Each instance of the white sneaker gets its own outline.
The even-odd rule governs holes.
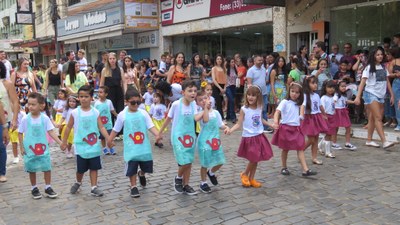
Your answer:
[[[73,158],[73,156],[72,151],[68,151],[67,153],[67,157],[68,159]]]
[[[400,131],[400,127],[396,127],[395,129],[394,127],[394,131]]]
[[[15,157],[17,158],[14,158],[12,163],[14,164],[18,164],[19,162],[19,157]]]
[[[383,143],[383,149],[389,148],[390,147],[394,145],[394,142],[391,142],[387,141]]]
[[[345,144],[344,148],[345,146],[345,150],[346,149],[353,151],[357,149],[358,148],[350,143],[347,144]]]
[[[367,146],[379,148],[380,146],[380,145],[373,141],[369,141],[369,143],[367,140],[366,145]]]
[[[336,144],[332,144],[331,148],[332,146],[332,149],[337,150],[342,150],[343,148],[339,145],[335,143]]]

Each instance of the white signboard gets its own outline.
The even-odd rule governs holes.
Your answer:
[[[183,1],[176,1],[175,3],[174,16],[174,23],[176,23],[203,18],[209,17],[210,9],[210,0],[189,1],[185,1],[181,0]]]
[[[159,43],[159,32],[157,31],[152,31],[148,32],[138,33],[136,38],[137,42],[137,48],[145,48],[158,47]]]

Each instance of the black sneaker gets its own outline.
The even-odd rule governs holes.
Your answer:
[[[200,184],[200,190],[204,193],[211,193],[211,189],[208,185],[207,183],[203,183],[205,184]]]
[[[281,173],[283,175],[290,175],[290,171],[286,168],[282,168]]]
[[[197,195],[197,193],[191,186],[187,185],[186,184],[183,188],[183,193],[186,194],[190,196]]]
[[[97,197],[101,197],[105,194],[97,187],[95,187],[95,188],[91,190],[91,195]]]
[[[217,185],[218,185],[218,181],[215,175],[215,174],[211,176],[209,172],[209,171],[208,169],[207,174],[211,182],[214,186]]]
[[[132,198],[136,198],[140,197],[140,195],[137,187],[133,187],[132,189],[131,187],[130,195]]]
[[[160,148],[163,148],[163,144],[161,143],[155,143],[155,147],[156,146]]]
[[[317,172],[315,171],[313,171],[309,169],[310,170],[306,170],[308,171],[302,173],[302,176],[312,176],[317,174]]]
[[[42,197],[42,196],[38,188],[36,187],[33,189],[32,189],[31,193],[33,197],[33,199],[41,199]]]
[[[48,195],[46,196],[52,199],[57,198],[58,194],[55,192],[54,191],[51,187],[47,187],[49,188],[45,189],[45,193]]]
[[[174,186],[175,192],[179,193],[183,193],[183,180],[181,179],[177,179],[179,178],[175,177],[174,182]]]
[[[81,185],[80,183],[74,183],[70,190],[71,195],[72,194],[76,194],[79,190]]]
[[[144,172],[143,175],[139,175],[143,172],[140,170],[139,169],[138,174],[139,180],[141,185],[143,188],[146,187],[146,182],[147,184],[146,179]]]
[[[274,133],[274,129],[273,129],[270,127],[269,127],[263,131],[265,132],[263,133],[267,133],[270,134]]]

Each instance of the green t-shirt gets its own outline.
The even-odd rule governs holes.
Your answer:
[[[74,93],[77,93],[78,89],[88,83],[88,81],[86,75],[82,72],[80,72],[76,74],[76,78],[74,83],[71,84],[70,77],[69,73],[66,77],[65,82],[65,83],[67,87],[71,88]]]
[[[296,69],[292,69],[289,74],[289,78],[290,77],[295,81],[297,82],[300,81],[300,76],[301,78],[302,72],[300,70]]]

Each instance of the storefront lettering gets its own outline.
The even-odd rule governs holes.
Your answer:
[[[220,7],[220,11],[224,11],[233,10],[231,11],[239,10],[243,7],[248,6],[242,2],[244,1],[242,0],[235,0],[230,3],[226,4],[222,4],[221,2]]]
[[[107,16],[106,12],[102,11],[101,12],[95,11],[97,12],[89,13],[85,14],[83,17],[84,26],[89,26],[97,24],[104,23],[107,21]]]
[[[79,28],[79,20],[75,20],[71,21],[65,20],[65,31],[67,31],[74,30]]]
[[[193,7],[191,6],[199,5],[203,3],[203,0],[176,0],[176,7],[179,9],[181,9],[184,4],[187,7]]]

